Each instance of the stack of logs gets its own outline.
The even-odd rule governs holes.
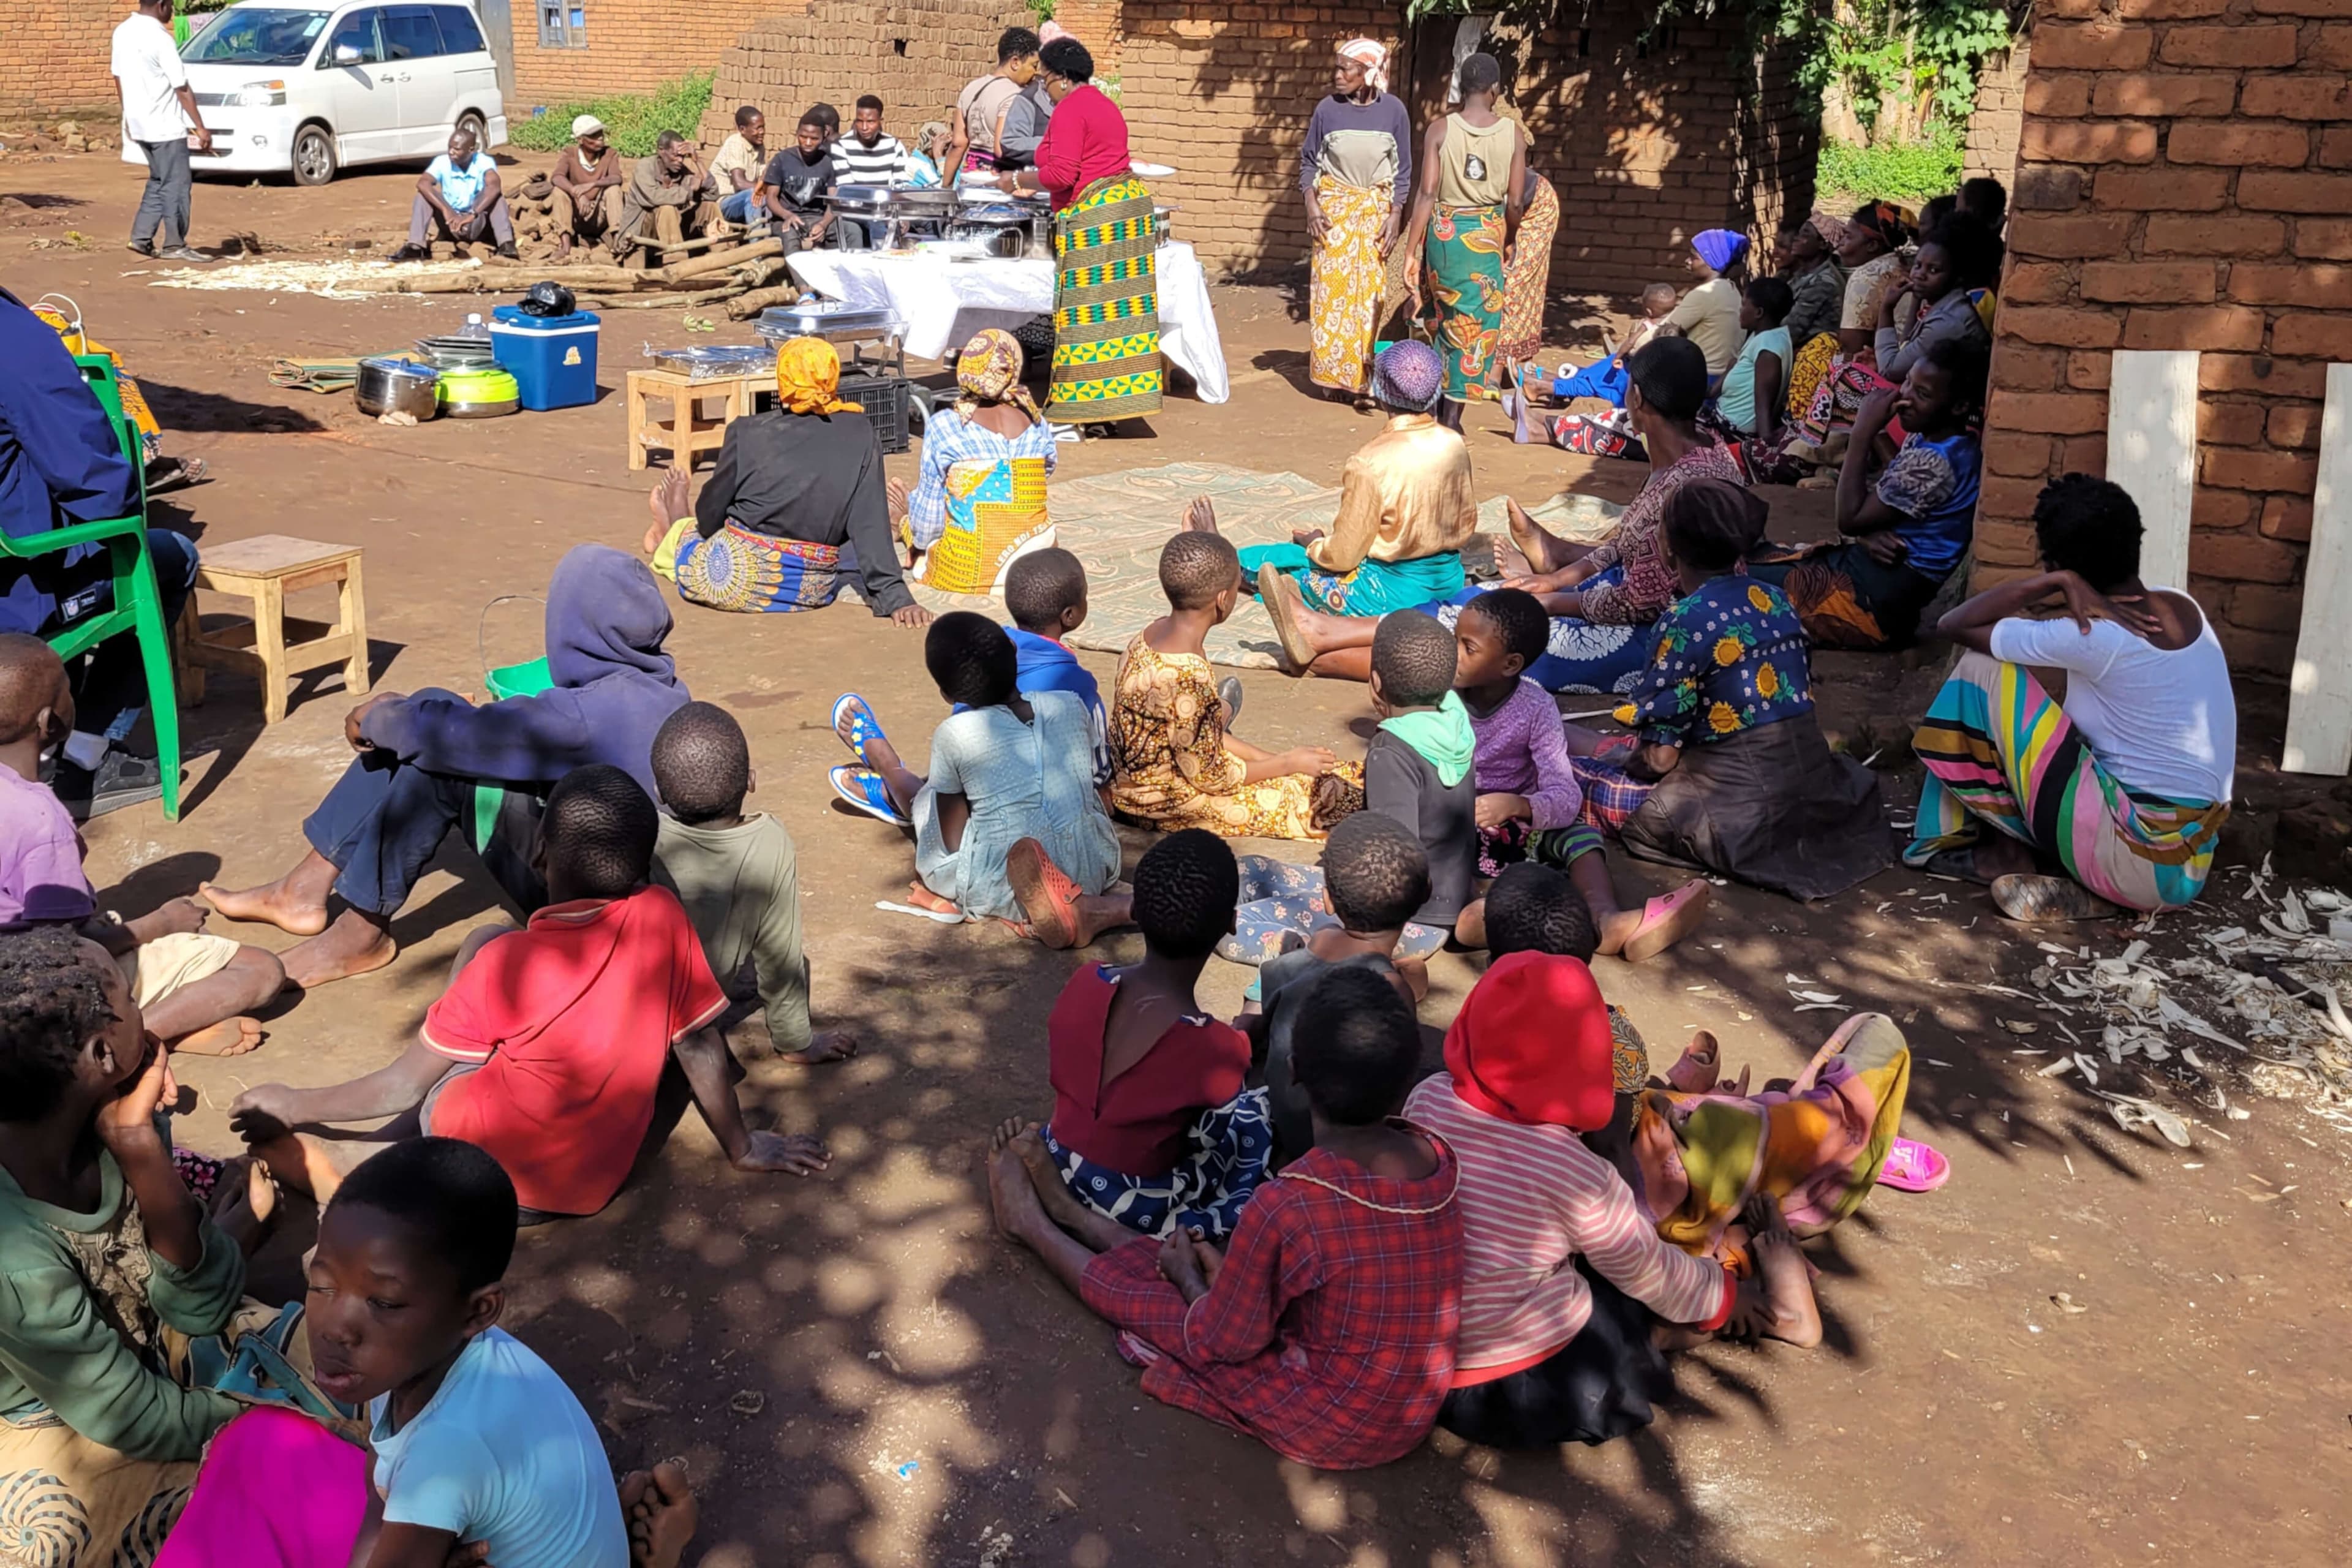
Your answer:
[[[686,258],[659,268],[634,268],[606,262],[595,250],[579,250],[569,265],[549,265],[540,275],[573,289],[579,310],[723,306],[730,320],[750,320],[772,306],[798,302],[803,292],[789,278],[780,240],[767,239]],[[406,274],[354,280],[343,286],[356,291],[423,294],[506,293],[520,291],[514,279],[518,263],[496,260],[457,274]],[[719,241],[706,238],[667,248],[671,255],[702,249]]]

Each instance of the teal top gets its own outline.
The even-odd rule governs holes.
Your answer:
[[[1758,421],[1755,396],[1756,361],[1760,353],[1771,352],[1780,361],[1781,376],[1780,392],[1786,397],[1793,359],[1790,333],[1784,325],[1752,334],[1747,340],[1732,367],[1727,372],[1717,403],[1719,416],[1745,434],[1756,434]]]
[[[1381,721],[1379,728],[1397,736],[1431,764],[1443,785],[1450,789],[1468,773],[1475,755],[1475,737],[1466,709],[1457,692],[1447,691],[1435,708],[1402,713]]]
[[[162,1327],[194,1337],[221,1331],[241,1301],[246,1263],[237,1247],[207,1218],[201,1222],[202,1254],[195,1268],[181,1271],[147,1247],[142,1217],[110,1152],[100,1151],[101,1194],[95,1213],[76,1213],[29,1199],[5,1170],[0,1170],[0,1415],[16,1415],[30,1405],[46,1406],[81,1436],[142,1460],[195,1460],[208,1439],[242,1407],[221,1393],[181,1387],[165,1370]]]

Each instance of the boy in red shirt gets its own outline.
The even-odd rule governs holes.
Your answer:
[[[491,1152],[514,1181],[522,1206],[538,1216],[594,1214],[614,1197],[631,1169],[653,1123],[656,1086],[674,1058],[703,1117],[737,1169],[816,1173],[830,1157],[816,1138],[747,1131],[729,1074],[728,1049],[716,1024],[728,1004],[676,895],[647,881],[658,824],[652,800],[622,769],[593,763],[567,773],[548,798],[536,857],[551,899],[522,929],[488,925],[468,935],[457,958],[448,989],[429,1009],[419,1038],[393,1064],[350,1083],[305,1090],[272,1083],[247,1090],[232,1104],[231,1124],[279,1178],[326,1201],[348,1171],[390,1141],[425,1133],[463,1139]],[[328,1140],[291,1131],[302,1124],[378,1121],[397,1118],[376,1141]]]

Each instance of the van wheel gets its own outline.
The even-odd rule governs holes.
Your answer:
[[[477,112],[469,110],[457,118],[452,132],[470,132],[478,149],[486,153],[489,151],[487,141],[487,128],[485,120]]]
[[[291,149],[291,168],[296,184],[307,186],[320,186],[330,183],[336,174],[338,167],[334,139],[324,126],[310,122],[298,129]]]

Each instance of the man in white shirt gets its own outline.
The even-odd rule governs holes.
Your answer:
[[[514,231],[494,158],[479,150],[471,129],[461,125],[450,135],[446,153],[434,159],[418,180],[407,241],[389,256],[395,262],[430,259],[430,234],[437,226],[440,236],[456,243],[478,242],[488,233],[495,237],[498,255],[509,259],[517,258]]]
[[[145,0],[112,31],[110,68],[122,107],[122,131],[127,160],[133,144],[142,150],[149,174],[134,220],[129,248],[143,256],[195,263],[214,260],[186,244],[192,203],[191,141],[197,151],[210,151],[213,137],[204,123],[170,28],[174,0]],[[154,237],[160,223],[163,244],[158,249]]]
[[[907,171],[907,153],[903,144],[882,130],[884,105],[878,95],[866,94],[856,100],[850,133],[835,142],[831,149],[835,185],[890,186],[903,183]],[[880,226],[844,216],[838,220],[845,247],[852,248],[870,247],[879,237]]]

